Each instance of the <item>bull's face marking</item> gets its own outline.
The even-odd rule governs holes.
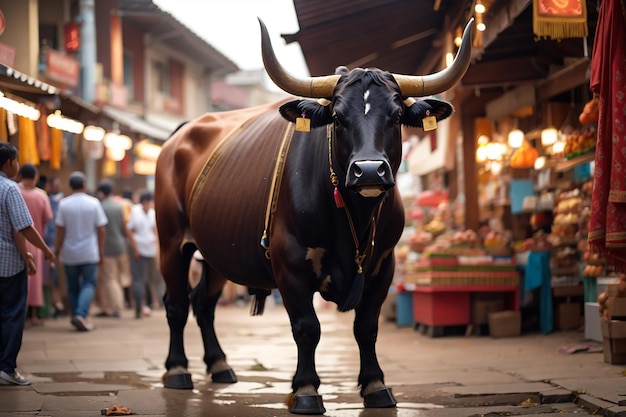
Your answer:
[[[368,101],[369,94],[370,94],[369,90],[367,90],[364,95],[365,109],[364,114],[367,115],[370,110],[371,106],[371,105]]]

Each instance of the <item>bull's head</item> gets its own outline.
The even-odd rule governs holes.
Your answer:
[[[355,69],[351,71],[344,67],[339,67],[333,76],[297,78],[287,72],[277,60],[265,24],[260,20],[262,35],[262,54],[266,70],[271,79],[283,90],[293,95],[321,99],[320,101],[297,100],[284,104],[280,110],[283,117],[292,122],[303,115],[310,119],[311,128],[333,124],[333,129],[329,129],[329,135],[333,135],[333,156],[345,177],[345,186],[358,192],[364,197],[375,197],[395,185],[395,177],[401,161],[401,124],[423,128],[423,118],[433,116],[439,121],[451,116],[452,106],[448,103],[434,99],[415,101],[412,96],[421,97],[440,93],[450,88],[461,79],[469,66],[471,55],[471,21],[466,25],[461,46],[452,65],[437,73],[424,76],[413,76],[393,74],[376,69]]]

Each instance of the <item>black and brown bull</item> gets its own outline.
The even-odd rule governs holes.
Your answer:
[[[236,376],[226,360],[213,328],[215,307],[226,279],[256,289],[258,313],[262,310],[263,292],[278,287],[290,320],[298,354],[288,409],[295,414],[322,414],[325,410],[317,389],[321,383],[315,367],[315,353],[320,337],[320,326],[313,304],[314,292],[337,304],[340,311],[355,310],[354,335],[360,351],[360,370],[358,381],[366,407],[392,407],[397,404],[385,381],[375,350],[379,315],[394,274],[394,249],[404,227],[403,205],[394,181],[401,162],[401,125],[418,126],[448,117],[453,107],[437,99],[413,99],[443,92],[454,85],[464,74],[470,62],[470,23],[465,31],[462,45],[453,64],[441,72],[425,76],[396,75],[376,69],[339,69],[335,75],[296,80],[276,60],[265,25],[261,22],[263,58],[266,70],[274,82],[289,94],[310,98],[285,101],[242,110],[206,114],[180,128],[166,143],[157,162],[155,202],[161,255],[159,264],[166,283],[165,305],[171,336],[163,385],[170,388],[189,389],[193,387],[183,343],[183,333],[191,303],[204,341],[206,370],[216,382],[236,382]],[[206,261],[201,283],[191,291],[187,278],[190,259],[197,247]]]

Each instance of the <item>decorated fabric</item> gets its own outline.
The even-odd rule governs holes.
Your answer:
[[[600,9],[591,63],[590,87],[593,93],[599,97],[599,114],[593,188],[589,229],[589,242],[591,249],[607,257],[607,262],[619,272],[626,272],[626,152],[626,112],[626,43],[625,39],[626,23],[623,6],[619,0],[603,0]]]
[[[7,118],[7,113],[5,109],[4,108],[0,108],[0,142],[7,142],[8,140]]]
[[[566,38],[580,38],[588,36],[587,13],[585,0],[533,0],[533,33],[540,38],[549,38],[558,40]]]
[[[63,132],[60,130],[54,128],[50,128],[51,155],[50,156],[50,167],[54,170],[60,170],[61,166],[63,147]]]
[[[19,164],[22,165],[29,163],[36,165],[40,165],[40,160],[37,145],[35,127],[35,122],[24,117],[18,116],[18,146],[19,152],[18,156]]]

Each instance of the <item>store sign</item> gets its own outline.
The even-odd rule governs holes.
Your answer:
[[[0,64],[3,64],[7,66],[12,67],[14,66],[15,56],[15,49],[7,45],[3,44],[0,43]]]
[[[74,22],[69,22],[64,25],[64,35],[65,51],[69,53],[73,53],[78,51],[80,47],[80,34],[78,24]]]
[[[74,87],[78,85],[79,78],[80,64],[77,60],[53,50],[46,51],[46,64],[47,62],[45,73],[46,77],[52,81],[54,81],[69,87]]]

